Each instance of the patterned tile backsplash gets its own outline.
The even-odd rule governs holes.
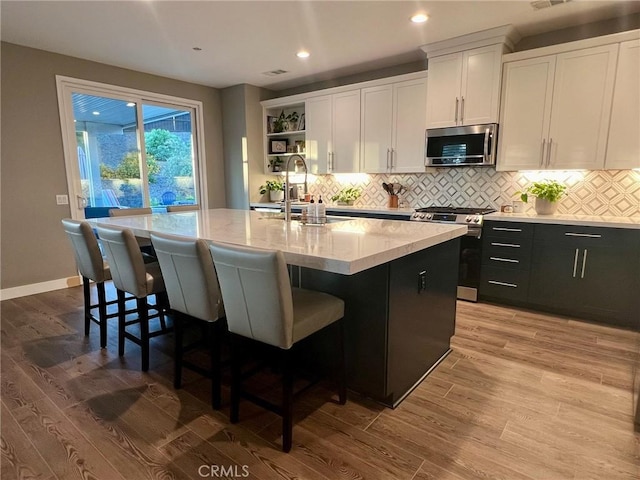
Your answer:
[[[344,187],[355,186],[362,188],[362,196],[357,200],[356,205],[387,206],[388,197],[382,186],[383,182],[401,183],[407,190],[399,196],[404,207],[420,207],[434,205],[465,207],[492,207],[497,209],[517,198],[516,193],[522,190],[533,181],[544,179],[555,179],[568,187],[558,206],[558,213],[571,214],[623,216],[640,216],[640,171],[628,170],[512,172],[498,172],[493,168],[464,167],[460,168],[442,168],[429,173],[411,174],[351,174],[318,176],[310,180],[309,191],[317,198],[319,194],[327,201]],[[524,210],[533,212],[533,202],[529,201]]]

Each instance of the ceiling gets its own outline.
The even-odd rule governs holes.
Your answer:
[[[3,41],[195,83],[220,88],[246,83],[276,90],[423,59],[422,45],[507,24],[512,24],[523,37],[639,12],[640,2],[576,0],[549,8],[534,10],[528,1],[252,1],[15,1],[1,0],[0,5],[1,24],[0,37]],[[419,11],[430,15],[425,24],[411,24],[409,17]],[[298,59],[295,54],[300,49],[307,49],[312,55],[306,59]],[[288,72],[274,77],[263,73],[279,69]]]

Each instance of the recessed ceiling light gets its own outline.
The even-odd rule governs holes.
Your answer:
[[[423,23],[427,21],[428,20],[428,16],[427,15],[422,13],[417,13],[419,14],[416,14],[411,17],[411,21],[414,23]]]
[[[125,105],[128,107],[134,107],[136,104],[134,102],[130,102]]]
[[[311,54],[307,51],[304,50],[297,52],[296,55],[298,58],[308,58],[310,55]]]
[[[93,111],[92,114],[98,116],[96,115],[100,115],[100,112],[98,111]]]

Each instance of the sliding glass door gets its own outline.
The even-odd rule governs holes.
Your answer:
[[[133,95],[129,92],[100,91],[93,86],[83,88],[75,85],[65,85],[59,78],[59,94],[61,98],[61,118],[66,141],[65,150],[66,154],[67,176],[71,183],[70,190],[75,192],[77,210],[75,217],[103,215],[111,208],[152,207],[154,211],[166,211],[166,206],[181,204],[203,204],[203,187],[200,181],[203,162],[199,162],[198,124],[198,106],[186,105]]]

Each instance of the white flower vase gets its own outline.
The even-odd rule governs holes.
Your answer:
[[[273,202],[279,202],[284,200],[284,191],[282,190],[270,190],[269,193],[270,201]]]
[[[538,215],[551,215],[555,213],[557,208],[557,202],[552,202],[546,199],[540,198],[535,198],[535,210]]]

